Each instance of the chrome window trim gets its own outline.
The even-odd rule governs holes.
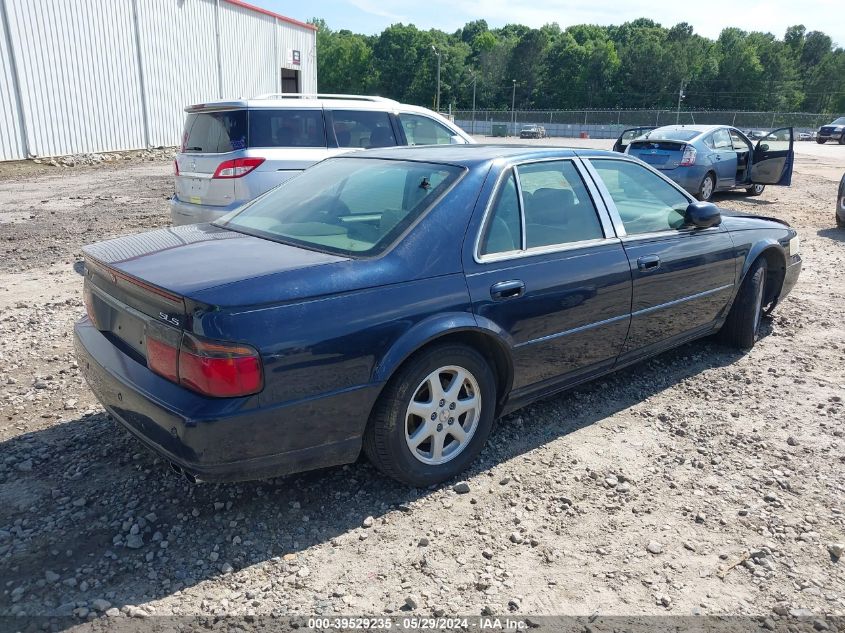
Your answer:
[[[605,203],[617,234],[620,238],[629,237],[641,238],[647,235],[658,236],[676,235],[689,227],[685,227],[646,234],[640,234],[628,235],[612,196],[592,163],[592,160],[629,162],[644,168],[657,176],[665,182],[669,184],[685,198],[689,205],[695,201],[694,197],[676,183],[646,163],[633,157],[621,156],[590,156],[583,159],[585,165],[605,199]]]
[[[476,235],[473,251],[473,260],[478,264],[485,264],[568,251],[586,247],[613,243],[618,244],[619,240],[615,233],[613,223],[603,197],[586,170],[584,163],[578,156],[567,156],[565,157],[546,157],[521,161],[507,164],[499,175],[486,205],[479,228]],[[521,183],[519,179],[519,166],[547,162],[565,162],[571,162],[582,181],[591,199],[604,236],[602,238],[527,248],[527,241]],[[481,255],[480,250],[481,241],[493,207],[504,181],[509,173],[513,173],[517,190],[521,229],[521,249]]]

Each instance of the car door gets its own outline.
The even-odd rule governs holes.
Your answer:
[[[791,185],[791,179],[794,163],[794,132],[793,127],[773,130],[758,141],[753,151],[750,181],[754,184],[776,185],[787,186]]]
[[[737,154],[733,147],[730,135],[727,129],[723,128],[719,128],[712,133],[712,143],[713,153],[717,175],[717,187],[720,189],[725,189],[733,187],[736,181],[737,167]]]
[[[612,150],[623,154],[630,142],[645,133],[654,129],[654,126],[642,126],[633,128],[625,129],[615,143]]]
[[[623,363],[711,330],[727,308],[736,282],[736,253],[729,233],[720,226],[704,229],[685,226],[685,211],[692,199],[678,187],[646,166],[630,160],[609,158],[589,158],[588,166],[606,200],[608,209],[629,259],[633,282],[631,327],[619,362]]]
[[[631,276],[625,252],[612,227],[599,195],[577,159],[559,159],[509,166],[501,172],[495,191],[482,199],[486,210],[470,255],[465,256],[465,273],[476,318],[503,332],[512,341],[514,369],[513,391],[516,395],[575,380],[593,372],[610,369],[621,349],[628,331],[631,294]]]

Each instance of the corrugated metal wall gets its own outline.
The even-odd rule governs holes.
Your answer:
[[[0,109],[0,160],[42,156],[135,149],[161,145],[178,145],[186,104],[279,91],[281,67],[286,66],[302,71],[302,92],[316,92],[316,32],[223,0],[0,0]],[[295,67],[287,63],[287,50],[301,50],[301,64]]]

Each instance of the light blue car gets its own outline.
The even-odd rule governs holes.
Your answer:
[[[777,129],[767,133],[755,143],[736,128],[719,125],[675,125],[656,128],[631,141],[624,152],[643,161],[673,180],[701,201],[710,200],[714,192],[744,188],[749,195],[761,195],[766,185],[790,186],[794,161],[793,128]]]

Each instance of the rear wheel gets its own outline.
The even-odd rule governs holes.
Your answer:
[[[762,194],[765,189],[765,185],[755,184],[745,189],[747,195],[752,196],[758,196]]]
[[[753,347],[757,339],[763,308],[763,300],[765,295],[766,265],[765,259],[761,257],[754,262],[743,281],[726,320],[719,333],[719,337],[722,342],[737,348],[747,350]]]
[[[464,470],[479,454],[492,428],[496,398],[496,387],[493,372],[483,356],[471,348],[461,345],[445,344],[425,350],[406,363],[388,383],[375,408],[364,435],[364,451],[372,463],[384,473],[402,482],[419,487],[424,487],[448,480]]]
[[[700,201],[708,201],[710,200],[715,189],[715,178],[712,172],[706,174],[702,180],[695,197]]]

